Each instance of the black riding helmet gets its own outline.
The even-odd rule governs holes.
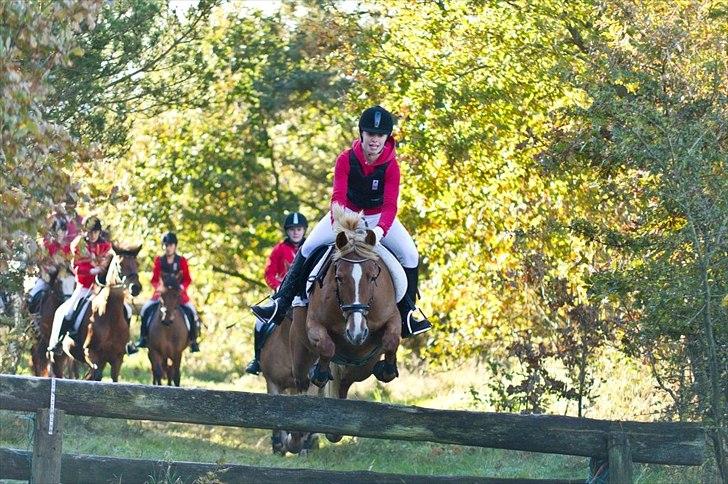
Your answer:
[[[163,236],[162,240],[162,244],[166,246],[167,245],[173,244],[177,245],[178,244],[178,240],[176,234],[172,232],[168,232]]]
[[[385,109],[378,105],[377,106],[371,107],[363,111],[359,120],[359,125],[360,137],[363,131],[366,131],[371,133],[391,135],[394,123],[392,115]]]
[[[308,227],[308,222],[306,218],[302,213],[298,212],[293,212],[288,214],[284,222],[284,230],[288,230],[289,228],[301,226],[305,229]]]
[[[83,229],[89,232],[92,231],[101,231],[102,227],[100,219],[93,215],[86,218],[83,222]]]

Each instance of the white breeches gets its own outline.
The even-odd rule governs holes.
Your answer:
[[[402,224],[395,218],[394,222],[385,236],[381,239],[381,243],[395,255],[404,268],[412,268],[417,267],[419,260],[419,254],[412,238]],[[335,241],[335,235],[331,220],[331,216],[329,211],[317,224],[306,239],[300,250],[303,256],[307,258],[312,254],[315,249],[323,245],[330,244]],[[377,224],[381,214],[363,216],[366,226],[373,229]]]

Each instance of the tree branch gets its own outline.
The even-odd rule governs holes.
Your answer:
[[[238,278],[248,283],[256,286],[261,287],[267,288],[267,285],[258,280],[249,277],[239,272],[231,270],[216,266],[212,267],[213,272],[215,272]]]

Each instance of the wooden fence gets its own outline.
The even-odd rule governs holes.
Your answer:
[[[590,457],[595,456],[609,459],[610,482],[623,483],[632,481],[632,462],[680,465],[700,465],[704,462],[705,432],[699,425],[682,423],[649,423],[601,420],[547,415],[524,415],[442,410],[360,401],[327,399],[305,396],[276,396],[254,393],[68,380],[55,380],[55,390],[51,392],[52,379],[0,375],[0,410],[37,412],[33,453],[0,448],[0,478],[29,479],[33,482],[65,482],[103,482],[109,479],[125,482],[142,482],[161,467],[176,469],[177,474],[189,478],[213,472],[225,482],[257,482],[274,478],[294,482],[439,482],[456,480],[462,482],[564,482],[428,476],[410,476],[361,472],[341,472],[261,468],[233,465],[151,461],[91,456],[62,455],[62,427],[64,414],[253,428],[297,430],[399,440],[422,441]],[[53,398],[55,409],[50,413],[49,404]]]

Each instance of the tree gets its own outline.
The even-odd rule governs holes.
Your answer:
[[[551,155],[567,169],[587,165],[592,174],[590,183],[578,186],[579,191],[597,191],[607,198],[620,201],[621,213],[594,214],[575,230],[610,247],[615,258],[593,277],[595,297],[611,301],[626,327],[624,349],[634,357],[644,357],[653,370],[657,383],[673,400],[667,416],[702,419],[713,439],[718,465],[724,480],[728,478],[727,402],[728,394],[728,313],[718,303],[728,291],[728,93],[728,62],[725,56],[725,33],[728,29],[728,13],[723,2],[680,2],[668,5],[622,1],[606,7],[582,45],[589,54],[588,68],[570,80],[584,89],[592,100],[585,109],[574,110],[570,128],[556,138]]]

